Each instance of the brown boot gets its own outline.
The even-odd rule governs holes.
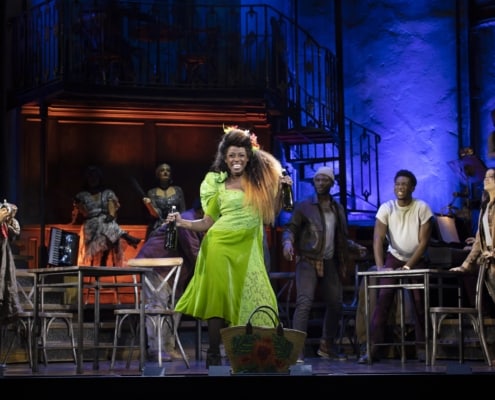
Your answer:
[[[339,353],[334,349],[334,345],[332,345],[329,341],[322,339],[321,338],[319,348],[317,351],[317,353],[320,357],[328,359],[335,360],[343,361],[347,360],[347,356],[343,353]]]

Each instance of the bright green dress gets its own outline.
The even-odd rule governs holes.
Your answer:
[[[205,234],[196,262],[194,274],[185,291],[176,304],[176,311],[204,320],[214,317],[224,318],[229,325],[245,325],[252,311],[260,305],[268,305],[277,311],[277,300],[264,264],[263,247],[263,221],[259,215],[243,205],[244,192],[239,190],[226,190],[225,185],[226,174],[209,172],[201,184],[200,194],[205,214],[213,218],[215,222]],[[274,326],[264,313],[257,313],[252,325],[263,326]]]

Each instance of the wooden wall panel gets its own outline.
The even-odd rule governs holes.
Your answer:
[[[43,129],[37,107],[23,107],[21,151],[23,155],[20,170],[21,180],[20,184],[19,217],[22,224],[65,224],[70,222],[73,196],[82,189],[84,169],[89,165],[97,165],[102,168],[106,186],[114,190],[119,198],[121,205],[118,218],[121,224],[137,225],[147,223],[148,214],[142,202],[142,197],[131,183],[131,178],[135,179],[145,191],[156,185],[155,169],[158,164],[166,162],[172,166],[174,183],[183,188],[188,208],[198,195],[201,181],[211,165],[219,141],[223,133],[222,124],[236,119],[241,127],[254,127],[253,118],[260,127],[256,132],[264,148],[269,150],[269,133],[265,115],[239,113],[234,116],[215,110],[216,114],[212,116],[210,111],[183,110],[172,112],[164,110],[132,108],[126,109],[80,106],[48,107],[48,116],[46,122],[46,153],[41,152]],[[45,177],[45,185],[41,186],[43,173]]]

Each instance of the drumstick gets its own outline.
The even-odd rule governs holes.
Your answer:
[[[132,177],[130,178],[131,182],[132,186],[133,186],[141,197],[146,197],[146,194],[138,182],[134,177]]]

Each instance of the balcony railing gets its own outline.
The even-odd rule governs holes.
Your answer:
[[[337,76],[336,57],[290,18],[268,5],[199,5],[128,1],[108,2],[108,6],[93,7],[97,2],[84,2],[49,0],[27,11],[10,21],[8,32],[11,45],[11,79],[7,79],[9,98],[16,105],[40,98],[40,92],[47,96],[62,92],[96,95],[111,95],[151,99],[175,95],[194,98],[211,95],[242,96],[250,95],[263,96],[272,119],[272,126],[279,132],[303,131],[314,128],[329,135],[327,142],[345,154],[346,164],[352,167],[346,180],[348,196],[363,200],[365,208],[375,209],[379,204],[378,189],[378,151],[379,135],[351,121],[346,121],[341,134],[337,118],[341,113],[337,99],[342,79]]]

